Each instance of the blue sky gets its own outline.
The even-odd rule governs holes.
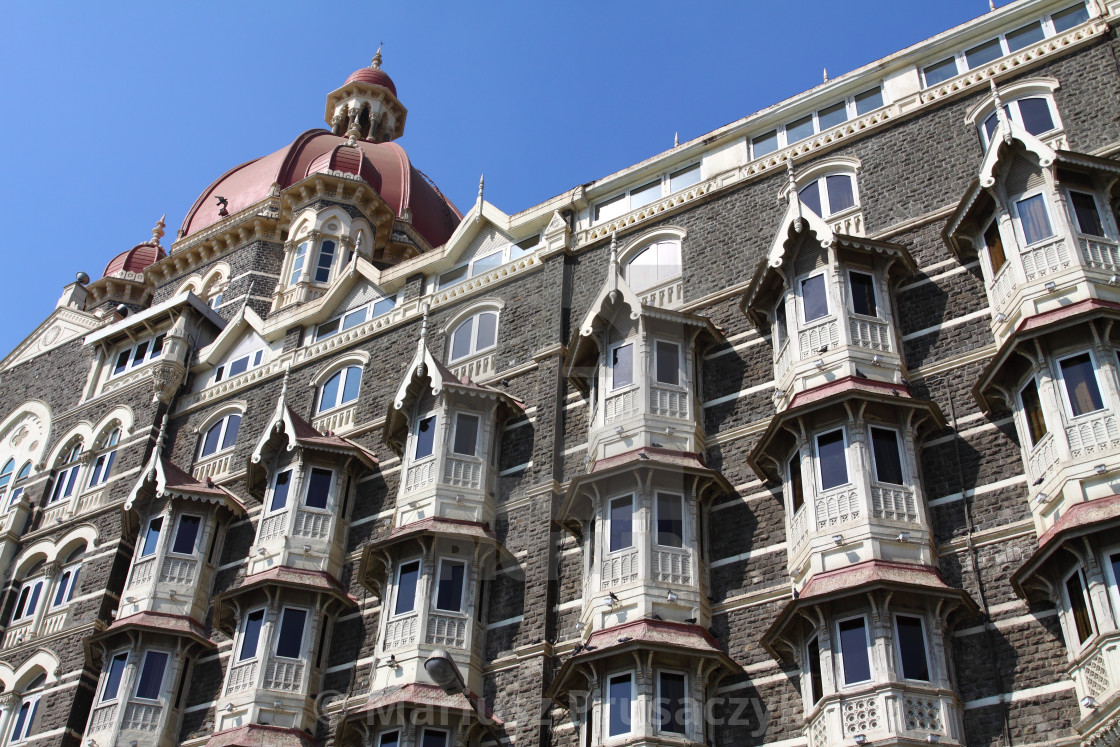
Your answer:
[[[668,149],[676,131],[684,142],[820,83],[823,67],[834,77],[987,12],[987,0],[802,0],[798,2],[597,2],[593,3],[227,2],[6,3],[0,31],[0,84],[7,103],[0,124],[3,204],[8,205],[0,357],[12,350],[53,308],[63,286],[81,269],[97,279],[110,258],[147,238],[158,216],[167,213],[167,247],[197,194],[232,165],[278,150],[308,128],[322,127],[325,97],[384,42],[384,69],[394,80],[409,115],[402,143],[414,161],[465,211],[475,199],[479,174],[486,173],[486,199],[510,214]]]

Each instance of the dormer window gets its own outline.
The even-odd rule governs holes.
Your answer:
[[[239,413],[232,413],[221,418],[207,430],[203,440],[199,458],[204,458],[233,447],[237,438],[242,418]]]
[[[321,413],[356,400],[358,396],[362,377],[362,368],[356,365],[346,367],[329,377],[321,388],[317,412]]]
[[[853,207],[857,204],[854,178],[849,174],[829,174],[814,180],[798,192],[799,199],[817,215],[826,218]]]
[[[664,240],[655,242],[633,256],[625,265],[625,277],[634,292],[639,293],[666,282],[681,275],[682,271],[681,245],[679,240]]]
[[[161,356],[165,335],[161,334],[152,339],[143,341],[136,345],[120,350],[117,354],[111,376],[115,377],[127,371],[138,367]]]
[[[454,362],[487,350],[495,346],[498,321],[498,316],[496,312],[489,311],[473,315],[459,324],[450,337],[450,361]]]

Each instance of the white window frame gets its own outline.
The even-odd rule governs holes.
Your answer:
[[[1075,565],[1073,569],[1061,576],[1061,586],[1059,590],[1063,607],[1062,618],[1064,619],[1067,643],[1074,652],[1078,652],[1092,645],[1100,633],[1100,629],[1093,606],[1088,584],[1080,565]],[[1089,634],[1084,642],[1080,641],[1071,601],[1069,597],[1067,584],[1069,579],[1076,574],[1079,578],[1091,629]]]
[[[38,708],[44,691],[40,690],[38,692],[22,695],[19,706],[14,710],[12,718],[12,724],[14,725],[20,711],[24,705],[28,706],[29,719],[22,726],[22,732],[17,734],[14,728],[9,737],[8,744],[15,744],[24,742],[30,737],[35,735],[31,733],[38,715]]]
[[[397,306],[397,295],[393,294],[373,300],[352,309],[347,310],[318,325],[315,330],[314,341],[318,342],[344,331],[356,328],[367,322],[385,315],[393,311]],[[343,322],[347,317],[362,312],[362,320],[343,329]],[[376,312],[377,307],[387,301],[391,301],[391,305],[382,311]],[[335,324],[334,329],[326,330],[331,324]]]
[[[159,515],[150,517],[144,524],[143,531],[136,544],[137,560],[141,560],[159,555],[162,544],[165,540],[165,528],[164,524],[168,522],[169,517],[161,514]],[[157,521],[160,522],[155,545],[151,553],[143,554],[147,536],[151,528],[152,523]]]
[[[1043,186],[1026,191],[1010,198],[1012,221],[1017,241],[1024,250],[1053,240],[1059,236],[1059,224],[1055,219],[1054,207],[1048,188]],[[1019,203],[1036,196],[1041,196],[1051,231],[1051,235],[1032,243],[1027,243],[1019,209]]]
[[[904,434],[899,428],[890,425],[879,423],[867,425],[867,445],[870,453],[872,470],[870,477],[875,484],[882,485],[906,486],[911,482],[906,456]],[[902,475],[902,482],[898,483],[883,482],[879,480],[872,432],[873,429],[889,431],[895,434],[897,448]],[[844,450],[847,451],[847,444]]]
[[[194,559],[198,556],[202,545],[206,527],[205,516],[201,514],[196,514],[187,512],[175,514],[174,530],[169,540],[166,555],[169,556]],[[188,554],[177,552],[174,549],[183,518],[188,516],[199,519],[198,529],[195,538],[193,551]]]
[[[881,85],[876,85],[853,94],[839,101],[834,101],[824,106],[819,107],[807,115],[803,114],[790,118],[785,122],[750,138],[749,143],[751,160],[755,160],[776,152],[787,146],[809,139],[852,120],[866,115],[888,104]],[[820,113],[835,107],[843,103],[846,118],[841,122],[821,128]],[[807,116],[811,117],[813,133],[804,137],[790,140],[787,131],[788,126],[804,120]],[[857,99],[877,90],[883,104],[859,113]],[[769,134],[775,132],[776,147],[761,154],[757,152],[756,141]]]
[[[199,460],[208,459],[235,448],[237,439],[227,447],[222,446],[228,432],[230,417],[237,416],[244,422],[244,414],[239,411],[232,411],[224,414],[219,418],[206,426],[202,433],[201,442],[199,446]],[[209,453],[204,453],[207,437],[214,427],[220,427],[215,450]],[[240,422],[237,430],[240,436]]]
[[[674,282],[683,276],[683,244],[680,237],[673,234],[663,234],[653,237],[643,243],[635,251],[628,251],[628,255],[622,267],[625,279],[635,293],[641,295]],[[663,279],[657,280],[653,283],[640,289],[634,287],[631,269],[633,262],[639,257],[663,244],[668,244],[676,249],[678,272]]]
[[[437,565],[435,578],[433,579],[431,601],[431,610],[435,613],[465,614],[468,606],[467,592],[468,584],[468,570],[467,563],[464,559],[453,557],[440,557]],[[460,590],[460,602],[459,609],[446,609],[438,607],[439,583],[444,567],[448,564],[457,564],[463,566],[463,578]]]
[[[1085,349],[1055,357],[1054,361],[1055,371],[1058,381],[1066,416],[1071,420],[1086,419],[1110,409],[1110,404],[1108,400],[1108,390],[1102,386],[1100,375],[1099,363],[1093,349]],[[1074,416],[1072,404],[1069,394],[1062,365],[1063,361],[1077,357],[1084,354],[1089,355],[1093,371],[1093,375],[1102,403],[1102,408]]]
[[[301,507],[306,510],[322,513],[334,513],[334,508],[337,503],[336,498],[336,493],[339,483],[336,470],[317,464],[307,465],[306,469],[300,471],[303,484],[300,491],[301,501]],[[327,490],[326,505],[322,508],[310,506],[307,502],[311,485],[311,474],[317,469],[327,472],[329,476],[329,481]]]
[[[632,211],[645,207],[659,200],[690,188],[703,181],[702,162],[696,161],[641,179],[639,183],[595,203],[590,210],[591,224],[595,225],[613,220]],[[679,178],[694,170],[697,172],[696,179],[675,190],[671,189],[674,176]],[[634,197],[648,189],[652,191],[655,184],[660,185],[657,194],[650,199],[640,203],[635,202]],[[616,202],[621,205],[621,209],[606,216],[601,215],[602,208]]]
[[[267,516],[275,515],[290,510],[292,505],[293,495],[298,500],[299,493],[294,491],[297,477],[302,477],[302,470],[297,471],[294,465],[290,465],[282,469],[277,470],[270,481],[269,488],[266,497],[268,502],[263,513]],[[277,477],[286,472],[290,474],[287,493],[284,506],[280,508],[273,508]]]
[[[670,387],[682,390],[687,389],[686,378],[686,370],[682,344],[678,341],[664,338],[652,338],[651,345],[653,362],[651,374],[651,378],[654,383],[662,387]],[[658,374],[658,345],[670,345],[676,348],[677,370],[677,383],[659,381]]]
[[[161,703],[167,684],[167,679],[173,667],[174,660],[173,651],[157,647],[144,649],[140,658],[139,663],[135,670],[134,680],[131,684],[132,698],[140,702],[155,703]],[[154,699],[142,697],[138,694],[139,687],[147,658],[154,653],[165,654],[167,658],[159,683],[159,695]]]
[[[864,612],[860,614],[851,615],[836,619],[834,632],[836,644],[835,649],[837,653],[838,677],[838,683],[841,688],[849,688],[863,685],[874,681],[876,674],[871,639],[871,632],[868,617]],[[869,679],[858,681],[850,684],[846,680],[843,645],[840,633],[840,624],[855,619],[863,620],[863,626],[865,642],[865,649],[869,672]]]
[[[846,426],[841,425],[823,429],[812,434],[813,458],[815,469],[815,477],[817,481],[816,487],[818,491],[822,493],[839,489],[852,483],[852,474],[850,452],[850,441]],[[823,487],[824,481],[819,446],[819,438],[839,430],[842,436],[847,481],[828,488]],[[805,502],[808,503],[808,495]]]
[[[353,361],[349,361],[338,369],[331,372],[322,379],[323,383],[318,386],[316,416],[320,415],[351,404],[360,398],[360,389],[364,372],[364,367]],[[340,377],[335,403],[325,408],[323,401],[326,384],[337,375]],[[357,370],[358,382],[358,391],[352,399],[348,400],[343,399],[349,378],[354,375],[353,370]]]
[[[108,658],[108,665],[103,668],[103,675],[100,679],[99,686],[97,690],[94,708],[95,708],[107,703],[115,703],[122,700],[122,692],[124,684],[124,676],[127,670],[128,664],[131,657],[128,649],[124,649],[113,652]],[[120,656],[124,656],[124,670],[121,674],[121,679],[118,683],[117,692],[112,698],[105,698],[105,691],[107,687],[112,667],[112,662]]]
[[[314,262],[310,265],[309,278],[309,283],[320,286],[328,285],[337,278],[339,268],[344,263],[340,263],[343,248],[339,236],[328,235],[319,237],[315,243]],[[331,261],[327,268],[327,277],[324,281],[317,278],[323,251],[323,247],[326,242],[331,242],[334,246],[331,256]]]
[[[64,460],[60,463],[65,466],[59,467],[48,497],[48,506],[64,503],[83,491],[82,490],[81,472],[82,468],[81,456],[84,452],[82,448],[83,442],[78,440],[67,450]],[[62,486],[73,480],[72,486],[67,494],[61,495]]]
[[[410,429],[412,438],[411,448],[409,450],[409,454],[412,464],[417,464],[436,457],[440,449],[439,434],[440,423],[445,413],[438,410],[433,410],[417,417]],[[432,447],[431,452],[423,456],[417,456],[416,452],[419,445],[420,426],[425,420],[433,419]]]
[[[1030,375],[1016,391],[1013,409],[1018,424],[1020,428],[1021,440],[1022,444],[1029,444],[1026,448],[1027,453],[1033,453],[1034,449],[1050,434],[1051,430],[1047,417],[1047,410],[1042,395],[1041,383],[1037,375]],[[1029,421],[1022,399],[1022,394],[1033,382],[1039,397],[1040,408],[1046,431],[1037,441],[1032,443],[1030,432]],[[1061,388],[1065,389],[1063,381]]]
[[[9,624],[22,623],[32,619],[42,606],[49,606],[50,596],[45,577],[41,569],[36,571],[36,575],[21,582],[16,597],[16,607],[13,607],[13,614]],[[18,600],[26,588],[28,593],[27,602],[17,617]],[[35,593],[34,589],[37,585],[40,593],[34,599],[34,607],[29,611],[30,604]]]
[[[805,690],[803,697],[806,704],[806,714],[815,708],[825,697],[825,688],[824,667],[820,655],[820,634],[815,632],[805,641],[804,650],[804,659],[805,665],[802,672]],[[821,688],[820,697],[814,700],[813,695],[812,670],[812,655],[810,646],[815,641],[817,645],[817,665],[821,672]]]
[[[286,274],[289,278],[287,285],[289,288],[298,284],[300,278],[309,267],[308,263],[314,253],[312,250],[312,241],[310,236],[306,236],[294,246],[290,254],[291,258],[289,262],[289,266]],[[308,272],[308,277],[310,280],[310,272]]]
[[[306,654],[308,647],[307,635],[311,627],[312,615],[312,609],[300,605],[282,605],[271,632],[272,641],[269,650],[273,658],[289,661],[305,661],[310,658]],[[303,611],[304,617],[300,639],[300,650],[296,657],[281,656],[277,651],[285,613],[289,610]]]
[[[119,443],[122,433],[121,428],[117,427],[110,432],[100,452],[94,460],[89,469],[89,473],[86,478],[84,491],[94,490],[105,484],[114,465]]]
[[[802,184],[797,185],[797,190],[799,201],[801,192],[815,183],[818,187],[818,192],[822,213],[820,217],[824,220],[828,220],[837,215],[850,211],[858,210],[861,206],[857,175],[851,171],[840,169],[820,174]],[[832,210],[827,188],[827,178],[841,176],[848,178],[852,188],[853,205],[838,210]]]
[[[689,734],[692,717],[690,705],[690,677],[686,671],[669,668],[656,670],[655,696],[653,725],[655,732],[660,733],[685,737]],[[661,678],[662,674],[678,675],[684,677],[684,694],[683,703],[684,709],[683,732],[670,731],[661,729],[660,717],[662,701]]]
[[[447,338],[448,364],[457,364],[497,348],[500,329],[500,314],[498,308],[483,308],[458,321],[448,334]],[[490,345],[485,347],[479,347],[478,339],[480,326],[479,319],[486,314],[492,314],[495,318],[494,342]],[[454,358],[454,339],[459,330],[468,322],[472,323],[468,352]]]
[[[386,737],[393,735],[395,738],[394,743],[396,747],[400,747],[401,741],[401,730],[397,728],[392,728],[390,729],[386,729],[377,733],[376,742],[377,747],[384,747]]]
[[[628,339],[613,345],[609,344],[605,369],[609,378],[607,390],[610,394],[623,391],[638,386],[639,380],[639,360],[637,339]],[[631,382],[624,384],[615,387],[614,378],[614,357],[617,350],[630,345],[633,349],[631,360]]]
[[[220,364],[216,369],[211,383],[216,384],[227,379],[239,376],[260,366],[264,363],[264,353],[266,348],[261,347],[235,359]],[[227,374],[226,371],[243,360],[246,361],[246,368],[235,374],[231,373]]]
[[[654,546],[680,550],[689,550],[686,544],[686,536],[687,520],[685,503],[683,494],[672,491],[653,490],[653,507],[654,519],[652,527],[651,538]],[[660,498],[663,495],[676,497],[681,510],[681,546],[661,545],[658,540],[660,532],[658,528],[660,509]]]
[[[478,255],[441,273],[434,278],[432,291],[438,291],[445,290],[480,274],[493,271],[507,264],[534,252],[540,245],[540,236],[532,236],[517,242],[511,242],[482,255]],[[487,264],[484,260],[492,260],[496,255],[500,255],[497,264]],[[526,246],[530,241],[534,243],[530,246]]]
[[[450,443],[450,453],[456,456],[461,457],[479,458],[483,432],[482,430],[483,424],[482,414],[474,411],[463,410],[454,412],[453,426]],[[458,434],[460,417],[474,418],[478,424],[475,432],[475,436],[472,453],[466,453],[455,451],[456,439]]]
[[[904,611],[892,614],[892,621],[894,637],[894,649],[898,674],[903,681],[932,685],[934,681],[933,661],[930,636],[925,616],[918,613],[909,613]],[[906,678],[904,674],[901,645],[897,619],[901,616],[919,620],[921,626],[923,653],[925,657],[926,667],[929,679],[925,680]]]
[[[606,503],[607,508],[604,526],[606,533],[604,545],[607,555],[611,555],[632,550],[636,547],[635,530],[637,507],[636,495],[632,493],[626,493],[609,498]],[[613,523],[613,513],[612,508],[614,503],[622,500],[629,501],[631,509],[630,517],[631,531],[631,539],[629,545],[619,548],[613,548],[611,542]]]
[[[1046,102],[1053,124],[1052,128],[1036,135],[1040,139],[1049,137],[1056,133],[1064,130],[1056,104],[1051,93],[1042,91],[1028,91],[1013,99],[1003,102],[1007,108],[1012,121],[1026,129],[1019,105],[1020,101],[1028,99],[1041,99]],[[993,107],[992,111],[987,113],[978,123],[979,134],[984,148],[988,148],[990,144],[990,138],[985,126],[988,120],[993,116],[998,116],[998,111]]]
[[[426,726],[421,730],[420,739],[418,743],[418,747],[424,747],[428,733],[439,734],[443,735],[443,743],[444,747],[449,747],[450,732],[446,729],[436,728]]]
[[[824,323],[831,319],[835,316],[835,305],[831,296],[828,279],[828,273],[822,269],[805,274],[795,279],[795,293],[797,300],[799,330],[808,329]],[[823,316],[810,321],[806,320],[804,292],[804,283],[817,276],[824,277],[824,295],[826,306],[826,312]]]
[[[776,361],[780,356],[791,336],[789,333],[789,317],[786,294],[782,292],[777,302],[774,306],[772,329],[772,342],[775,353],[774,360]],[[784,325],[779,325],[779,309],[783,309],[785,316],[785,321]]]
[[[603,697],[603,725],[602,738],[603,742],[617,741],[629,738],[634,733],[635,721],[635,716],[638,706],[638,697],[635,672],[631,669],[627,669],[610,673],[604,678],[605,690]],[[626,676],[630,683],[630,696],[629,700],[630,712],[627,721],[627,731],[612,735],[610,731],[611,718],[615,705],[611,698],[611,685],[612,681]]]
[[[1088,190],[1083,188],[1065,187],[1070,224],[1079,236],[1085,236],[1091,240],[1103,237],[1084,233],[1078,220],[1072,198],[1074,193],[1089,196],[1093,201],[1104,233],[1103,238],[1112,238],[1109,234],[1109,227],[1106,218],[1108,210],[1101,210],[1101,202],[1096,190]]]
[[[421,589],[421,583],[424,573],[424,565],[422,557],[414,557],[401,560],[396,566],[392,605],[390,609],[389,619],[396,619],[405,617],[409,615],[418,614],[417,600]],[[401,575],[403,567],[412,563],[417,563],[417,581],[411,609],[400,613],[396,612],[401,586]]]
[[[867,269],[849,268],[847,272],[848,288],[848,309],[849,313],[858,318],[881,321],[886,320],[882,313],[883,307],[880,296],[878,284],[878,278],[873,270]],[[854,306],[854,284],[852,278],[853,274],[858,274],[866,276],[871,279],[871,285],[874,299],[876,315],[868,315],[856,312]]]
[[[236,647],[232,655],[232,661],[231,668],[245,662],[256,661],[262,658],[261,654],[262,644],[266,640],[267,609],[264,605],[247,609],[239,627]],[[245,642],[245,637],[250,616],[257,612],[262,612],[261,625],[254,652],[250,657],[240,658]]]
[[[107,364],[110,379],[125,375],[129,372],[142,367],[161,357],[166,339],[166,332],[162,332],[145,339],[116,349],[108,359]],[[128,357],[124,367],[118,370],[118,362],[121,356],[127,352]],[[137,350],[142,346],[146,346],[144,354],[139,360],[135,358]],[[160,341],[159,351],[153,354],[155,347],[154,343],[158,340]]]
[[[79,577],[83,562],[79,560],[65,566],[61,570],[57,581],[50,595],[48,609],[53,610],[64,608],[73,600],[73,596],[76,590],[76,582]],[[61,602],[56,601],[61,593],[63,598]],[[67,579],[66,573],[70,574]]]
[[[1114,623],[1120,624],[1120,578],[1117,578],[1115,571],[1110,561],[1110,557],[1115,554],[1120,554],[1120,544],[1116,544],[1105,547],[1102,551],[1101,560],[1102,565],[1105,566],[1105,574],[1109,597],[1112,608],[1112,615]]]

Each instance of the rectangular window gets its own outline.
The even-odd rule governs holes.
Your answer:
[[[1083,643],[1093,635],[1093,626],[1081,578],[1080,571],[1075,571],[1066,581],[1065,586],[1070,608],[1071,616],[1079,643]]]
[[[829,209],[828,214],[832,215],[854,207],[855,201],[853,184],[854,180],[848,175],[829,175],[825,180],[827,193],[829,201]]]
[[[680,385],[680,347],[672,342],[658,341],[655,344],[655,376],[657,382],[672,385]]]
[[[657,497],[657,519],[656,523],[657,535],[657,544],[669,547],[683,547],[683,516],[682,497],[675,494],[658,492]]]
[[[610,220],[626,212],[626,207],[628,203],[628,196],[626,193],[598,204],[595,208],[595,222]]]
[[[416,593],[420,572],[420,561],[413,561],[403,564],[399,567],[394,612],[395,616],[414,611]]]
[[[473,414],[459,413],[456,417],[455,435],[453,441],[453,452],[464,455],[475,456],[477,452],[477,445],[480,423],[480,417]]]
[[[756,159],[773,152],[778,149],[778,135],[777,130],[774,130],[752,139],[751,143],[752,153],[752,157]]]
[[[447,732],[433,729],[425,728],[423,731],[423,735],[420,747],[447,747],[448,736]]]
[[[116,700],[118,696],[121,682],[128,658],[127,651],[113,656],[108,667],[104,686],[101,697],[101,702]]]
[[[243,373],[248,369],[250,357],[247,355],[234,361],[229,364],[229,376],[232,377]]]
[[[289,285],[295,285],[299,279],[306,259],[308,245],[306,241],[298,245],[294,256],[291,274],[290,273]]]
[[[968,68],[971,69],[985,65],[1003,56],[1003,48],[998,38],[973,47],[965,52],[965,56]]]
[[[632,497],[617,498],[611,501],[609,515],[609,551],[612,552],[633,547],[633,512]]]
[[[1051,20],[1057,33],[1062,33],[1070,29],[1087,21],[1089,17],[1088,11],[1083,3],[1079,4],[1058,12],[1051,14]]]
[[[815,636],[809,643],[807,647],[807,657],[808,671],[810,683],[810,692],[811,704],[814,705],[820,701],[823,696],[823,682],[819,644],[818,640]]]
[[[790,123],[785,126],[786,138],[786,143],[791,144],[811,136],[814,134],[813,120],[811,115]]]
[[[849,272],[854,313],[872,317],[877,316],[877,308],[873,276],[865,273],[855,272]]]
[[[434,448],[434,444],[436,420],[436,416],[432,415],[419,421],[417,428],[416,443],[414,455],[414,459],[420,459],[432,455]]]
[[[326,509],[328,502],[333,473],[328,469],[313,467],[310,472],[305,503],[307,507],[319,509]]]
[[[906,679],[924,681],[929,681],[929,669],[922,620],[916,617],[898,615],[896,618],[897,644],[902,675]]]
[[[394,295],[380,300],[374,303],[372,307],[371,318],[376,318],[387,313],[396,307],[396,296]]]
[[[285,470],[277,474],[274,482],[273,493],[270,509],[273,512],[285,509],[290,486],[292,470]]]
[[[843,668],[844,683],[849,685],[870,680],[871,676],[868,639],[865,620],[861,617],[843,621],[839,623],[839,639]]]
[[[172,552],[179,554],[190,555],[194,554],[201,524],[201,517],[192,515],[180,515],[173,544]]]
[[[1095,236],[1105,236],[1100,215],[1098,211],[1095,198],[1092,194],[1070,190],[1071,201],[1077,224],[1080,233]]]
[[[145,535],[140,556],[141,558],[148,557],[155,554],[163,521],[162,517],[158,517],[151,520],[148,525]]]
[[[1040,194],[1017,201],[1016,205],[1025,241],[1029,245],[1050,238],[1053,234],[1045,203],[1045,198]]]
[[[16,717],[10,742],[13,743],[26,739],[30,734],[35,721],[40,698],[37,695],[22,702]]]
[[[1032,379],[1020,392],[1020,399],[1029,437],[1032,446],[1036,445],[1041,439],[1048,432],[1041,404],[1036,380]]]
[[[881,483],[895,484],[899,485],[903,484],[903,472],[898,435],[895,430],[873,427],[870,429],[876,480]]]
[[[957,75],[957,65],[955,57],[951,57],[946,59],[925,67],[922,72],[926,87],[935,86]]]
[[[828,307],[825,275],[819,274],[801,280],[801,291],[804,322],[808,323],[824,317],[828,315]]]
[[[1037,21],[1005,34],[1008,47],[1011,52],[1015,52],[1028,46],[1043,40],[1045,35],[1041,22]]]
[[[333,263],[336,247],[335,241],[324,240],[320,247],[315,277],[315,282],[324,283],[328,281]]]
[[[687,701],[686,678],[684,674],[668,672],[660,672],[658,683],[659,692],[658,703],[658,726],[660,731],[678,734],[686,734],[687,715],[686,706]]]
[[[441,561],[437,583],[436,598],[436,610],[460,612],[462,608],[465,574],[465,564],[459,561],[445,560]]]
[[[1088,352],[1060,360],[1060,368],[1065,391],[1072,415],[1077,416],[1103,409],[1104,405],[1095,375],[1092,360]]]
[[[795,514],[804,504],[804,493],[800,459],[800,453],[795,453],[788,463],[788,467],[790,486],[790,505],[791,514]]]
[[[1032,134],[1038,135],[1054,129],[1055,124],[1047,99],[1031,97],[1019,100],[1013,104],[1017,109],[1024,128]]]
[[[305,625],[308,614],[306,610],[294,608],[284,608],[281,618],[275,651],[277,657],[297,659],[301,657]]]
[[[469,265],[463,265],[440,275],[438,281],[437,290],[441,290],[457,283],[467,278],[469,271]]]
[[[238,661],[242,661],[256,657],[264,618],[264,609],[259,609],[249,613],[246,619],[240,650],[238,656]]]
[[[505,252],[504,249],[472,261],[470,274],[472,277],[489,271],[502,265],[505,260]]]
[[[817,436],[817,452],[822,490],[827,490],[849,482],[848,475],[844,435],[842,430],[835,430]]]
[[[54,599],[52,603],[52,607],[58,607],[72,600],[76,589],[81,566],[76,565],[62,572],[58,583]]]
[[[999,272],[1006,262],[1006,258],[997,219],[992,221],[988,228],[985,231],[983,238],[987,248],[993,276]]]
[[[37,605],[44,583],[42,578],[24,584],[19,595],[12,617],[12,622],[28,618],[34,615]]]
[[[631,728],[632,714],[633,690],[632,676],[627,674],[610,677],[608,682],[607,725],[607,737],[613,737],[628,734]]]
[[[674,193],[681,190],[697,184],[701,178],[701,172],[700,163],[695,165],[683,168],[672,173],[669,176],[670,193]]]
[[[632,189],[630,193],[630,209],[636,209],[646,205],[658,199],[661,195],[662,188],[660,179],[648,184]]]
[[[158,700],[161,692],[164,676],[169,657],[166,652],[148,651],[144,658],[134,696],[138,699]]]
[[[612,351],[612,363],[611,367],[612,379],[612,389],[618,389],[632,384],[634,380],[633,375],[633,343],[617,346]]]
[[[378,741],[378,747],[399,747],[399,731],[389,731],[381,734]]]
[[[837,125],[841,124],[847,120],[847,106],[845,102],[840,103],[823,109],[818,112],[818,124],[821,131],[825,130]]]
[[[882,107],[884,104],[881,88],[877,87],[868,91],[858,94],[854,97],[857,115],[862,115],[868,112]]]

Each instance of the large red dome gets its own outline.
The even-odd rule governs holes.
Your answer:
[[[312,130],[302,134],[291,144],[269,155],[240,165],[223,174],[202,193],[189,210],[181,226],[182,236],[189,236],[222,220],[216,196],[225,197],[228,214],[234,214],[267,198],[273,183],[284,189],[314,173],[327,170],[339,170],[360,176],[377,192],[398,217],[410,211],[413,228],[433,247],[444,245],[462,219],[460,211],[413,166],[403,148],[393,142],[358,141],[351,147],[346,139],[323,130]]]
[[[391,91],[394,96],[397,96],[397,91],[395,85],[390,77],[380,69],[371,67],[365,67],[354,72],[346,79],[346,83],[350,83],[356,81],[383,87]]]

